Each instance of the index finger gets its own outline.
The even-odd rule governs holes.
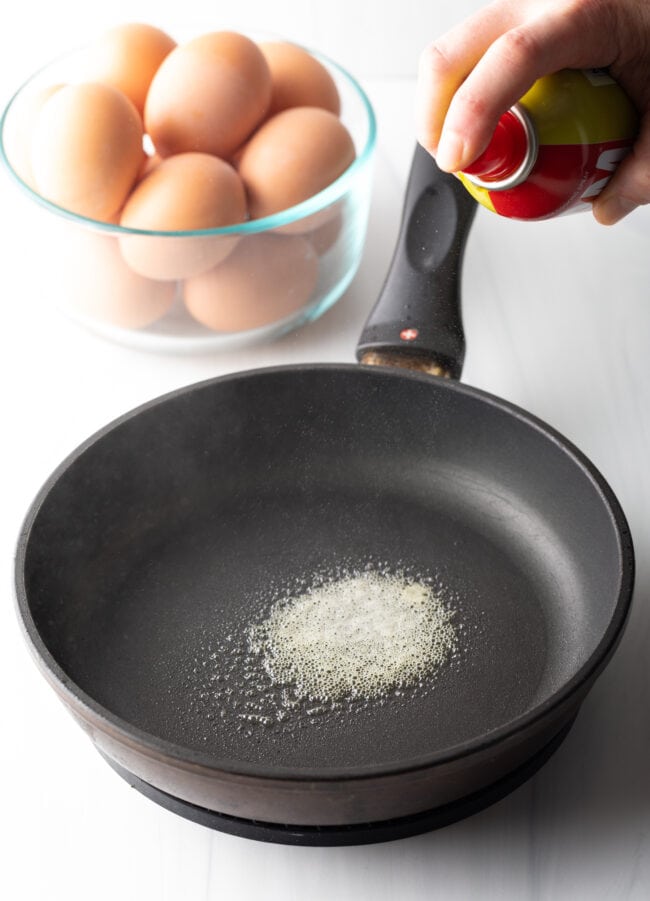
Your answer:
[[[613,59],[611,36],[614,23],[609,28],[606,21],[595,22],[587,13],[587,6],[573,4],[568,2],[550,12],[546,7],[523,23],[514,25],[492,42],[455,91],[448,105],[436,154],[439,166],[448,171],[458,171],[473,162],[487,146],[500,116],[523,96],[539,77],[563,68],[578,68],[609,65]]]
[[[417,136],[421,144],[432,153],[436,153],[446,114],[454,94],[493,42],[507,30],[515,25],[517,20],[516,6],[509,0],[500,0],[480,10],[427,46],[421,55],[418,68],[417,105]]]

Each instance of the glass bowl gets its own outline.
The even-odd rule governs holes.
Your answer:
[[[53,62],[30,78],[11,99],[0,120],[0,155],[11,176],[33,204],[26,226],[15,241],[38,251],[38,262],[25,282],[25,295],[43,294],[76,321],[107,338],[142,349],[182,353],[234,347],[271,340],[318,317],[342,296],[357,270],[363,248],[370,202],[371,166],[376,139],[375,117],[369,100],[357,81],[338,64],[309,49],[335,79],[341,100],[341,119],[353,139],[357,157],[342,175],[324,190],[295,206],[276,214],[229,227],[197,231],[167,232],[132,229],[84,218],[45,199],[24,181],[11,165],[11,141],[30,98],[49,86],[79,81],[80,62],[89,51],[85,48]],[[170,263],[164,279],[147,277],[146,259],[152,257]],[[192,277],[178,278],[175,260],[191,261]]]

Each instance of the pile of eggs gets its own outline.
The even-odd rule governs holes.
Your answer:
[[[308,200],[336,180],[355,160],[354,142],[340,118],[340,97],[334,80],[324,65],[302,48],[282,41],[258,42],[230,30],[206,33],[178,46],[172,37],[151,25],[127,24],[108,30],[89,50],[77,78],[68,83],[48,85],[19,99],[4,141],[8,159],[19,177],[45,199],[79,216],[122,228],[118,230],[76,228],[75,267],[69,288],[82,312],[125,328],[144,328],[167,314],[180,290],[187,313],[208,329],[229,332],[255,328],[287,316],[306,304],[317,282],[319,254],[334,242],[340,224],[334,211],[323,210],[260,234],[200,234],[204,230],[218,229],[270,216]]]

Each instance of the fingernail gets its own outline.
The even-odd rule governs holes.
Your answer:
[[[464,143],[460,135],[454,132],[449,132],[443,131],[438,147],[436,157],[436,161],[440,169],[449,172],[455,172],[460,168],[464,152]]]
[[[637,208],[638,204],[630,200],[619,195],[612,195],[611,197],[597,201],[594,205],[593,212],[596,219],[601,225],[613,225]]]

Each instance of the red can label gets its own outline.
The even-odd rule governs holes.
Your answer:
[[[521,185],[505,191],[487,191],[494,211],[501,215],[512,218],[540,219],[566,212],[578,206],[589,205],[591,200],[600,193],[611,177],[621,159],[630,151],[630,141],[612,141],[591,145],[549,145],[540,147],[536,164],[526,181]]]

